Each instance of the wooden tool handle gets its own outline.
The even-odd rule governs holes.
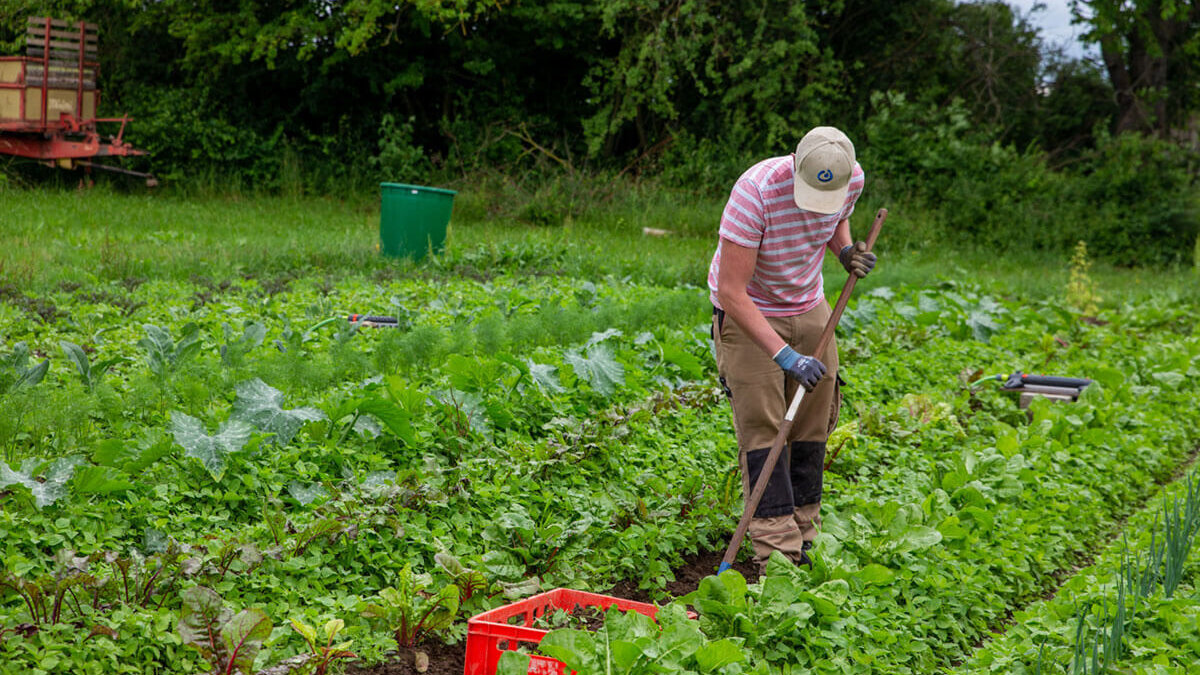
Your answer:
[[[858,278],[854,275],[850,274],[834,307],[830,319],[821,335],[813,355],[819,358],[825,351],[833,337],[836,326],[847,304]],[[883,223],[887,216],[887,208],[881,208],[877,214],[865,241],[868,252],[872,250],[881,230]]]

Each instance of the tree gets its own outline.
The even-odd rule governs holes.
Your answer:
[[[643,154],[679,132],[722,141],[727,147],[787,147],[804,129],[829,118],[842,98],[842,66],[820,43],[816,14],[837,9],[840,3],[831,1],[775,0],[730,3],[719,0],[610,0],[599,4],[603,36],[618,43],[617,53],[597,61],[587,79],[596,102],[595,113],[583,123],[591,153],[604,155]]]
[[[1089,26],[1084,39],[1099,45],[1103,61],[1114,90],[1118,111],[1114,126],[1115,132],[1155,132],[1165,138],[1172,128],[1180,126],[1194,110],[1200,95],[1195,84],[1200,72],[1200,5],[1194,0],[1073,0],[1073,12],[1077,21]]]

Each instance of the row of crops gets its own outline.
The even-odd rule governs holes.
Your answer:
[[[0,556],[0,671],[39,673],[203,672],[232,662],[229,649],[198,639],[198,626],[223,627],[245,670],[278,664],[325,644],[324,626],[365,665],[385,661],[398,649],[464,638],[466,617],[542,590],[563,586],[603,591],[624,580],[657,597],[687,556],[724,545],[741,505],[728,410],[714,379],[705,291],[689,286],[512,274],[477,280],[433,272],[413,279],[230,279],[67,286],[0,304],[0,408]],[[851,303],[840,334],[848,406],[830,444],[839,453],[828,474],[825,522],[811,571],[774,563],[765,582],[748,586],[733,575],[708,579],[686,603],[701,613],[690,621],[680,602],[660,614],[660,632],[633,617],[614,618],[624,672],[926,672],[960,662],[1015,609],[1046,593],[1148,498],[1196,448],[1200,339],[1193,335],[1195,307],[1152,297],[1090,321],[1046,303],[1021,303],[950,283],[934,288],[873,288]],[[1028,414],[977,376],[1019,370],[1093,377],[1097,382],[1077,405],[1035,404]],[[397,316],[397,328],[359,328],[339,318],[357,312]],[[580,662],[583,673],[612,653],[607,642]],[[1038,664],[1034,649],[1007,656],[1007,663]],[[1159,649],[1154,656],[1178,664],[1184,650]],[[662,663],[667,635],[681,658]],[[1179,584],[1189,594],[1195,576],[1188,567]]]
[[[1148,508],[1126,521],[1122,536],[1101,552],[1094,563],[1071,577],[1053,598],[1035,604],[1015,616],[1013,626],[1000,638],[977,652],[964,669],[968,672],[1049,672],[1062,669],[1077,675],[1094,675],[1110,671],[1145,673],[1187,672],[1200,662],[1200,607],[1196,594],[1200,568],[1193,554],[1200,522],[1200,473],[1193,471],[1184,480],[1167,487]]]

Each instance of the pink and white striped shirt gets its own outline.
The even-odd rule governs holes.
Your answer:
[[[711,262],[708,279],[711,302],[720,309],[717,294],[721,248],[727,242],[758,250],[756,266],[746,292],[764,315],[787,316],[806,313],[824,300],[821,269],[827,244],[832,237],[839,222],[850,217],[864,185],[864,172],[856,162],[851,175],[848,193],[842,210],[829,216],[802,210],[795,204],[793,190],[793,157],[789,155],[763,160],[746,171],[735,184],[722,216],[719,232],[720,242]]]

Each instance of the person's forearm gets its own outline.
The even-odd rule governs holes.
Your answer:
[[[831,239],[826,246],[836,255],[840,253],[845,247],[853,244],[848,218],[839,222]]]
[[[772,358],[787,344],[771,327],[764,316],[743,288],[726,291],[721,289],[718,293],[718,299],[726,314],[727,319],[731,319],[761,348]]]

